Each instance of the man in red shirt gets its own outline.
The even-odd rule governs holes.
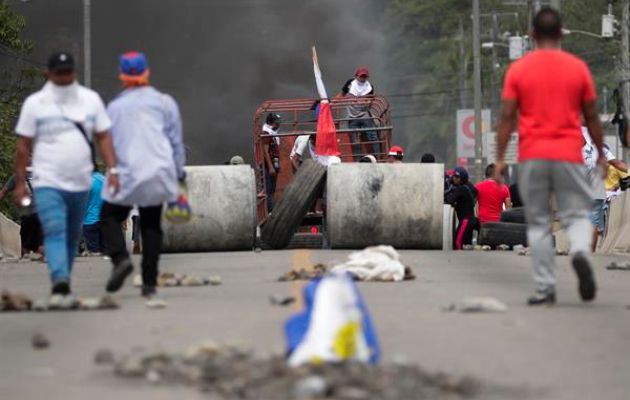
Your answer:
[[[492,163],[487,166],[485,172],[486,180],[479,182],[476,186],[478,193],[478,218],[480,223],[491,222],[496,222],[500,220],[500,217],[504,204],[506,209],[511,207],[510,194],[508,187],[501,182],[497,182],[494,178],[495,174],[495,164]]]
[[[581,149],[584,142],[581,131],[581,116],[583,116],[594,144],[600,156],[598,162],[604,175],[605,158],[602,154],[602,131],[596,106],[596,92],[588,66],[579,58],[561,50],[562,25],[559,12],[546,6],[535,16],[533,33],[537,49],[509,66],[504,83],[502,107],[498,131],[498,150],[495,176],[499,179],[504,166],[504,156],[510,134],[514,131],[517,112],[519,113],[518,131],[519,135],[519,185],[528,225],[528,241],[531,248],[536,294],[527,300],[529,305],[550,304],[555,303],[554,249],[551,231],[552,215],[550,196],[555,193],[561,222],[569,237],[572,264],[579,281],[579,292],[583,301],[593,301],[597,292],[591,265],[591,252],[592,228],[589,218],[589,211],[592,207],[592,190],[586,178]]]

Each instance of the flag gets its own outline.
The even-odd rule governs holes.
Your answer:
[[[347,273],[339,273],[312,280],[306,286],[303,290],[305,309],[300,313],[289,318],[285,324],[285,332],[287,343],[288,362],[292,367],[308,363],[317,363],[351,361],[375,364],[379,361],[381,353],[376,331],[369,312],[356,285]]]
[[[338,147],[336,131],[326,90],[322,78],[315,47],[313,45],[312,50],[314,72],[317,89],[321,100],[317,124],[316,144],[315,153],[321,156],[338,156],[341,154]]]

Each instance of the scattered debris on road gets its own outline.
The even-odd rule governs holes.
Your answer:
[[[330,267],[323,264],[317,264],[309,268],[295,268],[289,271],[278,278],[278,281],[286,281],[309,280],[322,277],[330,272],[347,272],[359,281],[378,281],[387,282],[407,280],[413,280],[417,278],[411,267],[403,265],[400,261],[400,255],[392,246],[374,246],[350,254],[347,261]]]
[[[507,305],[495,298],[489,297],[471,297],[462,299],[459,303],[454,303],[443,308],[443,311],[457,311],[463,313],[499,313],[506,312],[508,309]]]
[[[167,305],[166,301],[162,299],[153,297],[153,298],[148,299],[145,303],[146,307],[150,309],[162,309],[166,307]]]
[[[496,249],[499,251],[507,251],[511,250],[510,246],[506,244],[499,244]]]
[[[521,245],[517,245],[513,246],[513,251],[517,253],[520,256],[528,256],[530,253],[530,251],[528,247]]]
[[[32,299],[25,295],[20,293],[12,293],[6,290],[3,290],[0,295],[0,311],[27,311],[31,309],[32,303]]]
[[[289,271],[278,278],[278,281],[286,281],[309,280],[322,277],[330,270],[327,265],[321,264],[317,264],[310,268],[302,268]]]
[[[162,288],[167,287],[174,287],[178,286],[189,287],[195,287],[209,285],[214,286],[223,284],[220,276],[210,276],[206,278],[202,278],[184,274],[168,272],[163,272],[159,274],[157,281],[157,286]],[[133,279],[133,285],[136,287],[142,287],[143,283],[141,274],[136,274]]]
[[[207,278],[207,283],[211,285],[212,286],[217,286],[222,284],[222,278],[219,276],[211,276]]]
[[[474,250],[475,248],[475,246],[471,244],[465,244],[462,246],[462,250],[469,251]]]
[[[278,355],[263,359],[256,358],[250,350],[227,346],[207,344],[178,353],[169,353],[159,350],[153,351],[137,348],[128,354],[117,357],[112,356],[114,373],[120,377],[143,380],[158,385],[182,384],[195,386],[213,398],[220,399],[270,399],[279,400],[319,398],[324,399],[388,399],[395,400],[447,398],[452,399],[472,398],[479,394],[483,386],[478,380],[470,377],[457,377],[442,373],[430,373],[417,366],[400,363],[373,365],[350,362],[334,364],[306,365],[296,368],[289,367],[283,356]],[[99,350],[94,359],[99,365],[109,365],[111,360],[107,350],[106,362],[100,362],[103,350]]]
[[[630,262],[628,262],[621,264],[617,264],[619,263],[612,261],[609,265],[605,267],[608,270],[613,270],[630,271]]]
[[[50,346],[50,342],[46,336],[45,336],[41,333],[37,333],[32,336],[31,343],[33,348],[39,350],[48,348]]]
[[[99,298],[78,298],[72,295],[63,296],[61,295],[53,295],[46,299],[41,299],[33,300],[28,296],[3,290],[0,296],[0,311],[34,311],[38,312],[53,311],[60,311],[81,310],[85,311],[98,310],[110,310],[120,308],[118,303],[110,294]]]
[[[296,299],[294,296],[289,296],[277,294],[273,294],[269,298],[271,305],[278,306],[287,306],[292,304],[295,303]]]
[[[101,349],[96,352],[94,359],[95,364],[100,365],[112,365],[115,363],[115,359],[113,351],[109,349]]]

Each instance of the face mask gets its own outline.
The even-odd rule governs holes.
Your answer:
[[[74,102],[77,98],[78,88],[78,83],[75,81],[69,85],[57,85],[52,82],[50,87],[55,101],[62,104],[66,104]]]

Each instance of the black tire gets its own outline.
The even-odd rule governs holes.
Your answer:
[[[526,225],[518,223],[496,222],[488,222],[481,225],[478,242],[481,245],[488,245],[494,248],[499,245],[504,244],[511,246],[518,245],[527,245]]]
[[[502,212],[500,217],[500,221],[503,222],[516,223],[521,224],[525,224],[526,222],[525,218],[524,207],[514,207],[516,208],[509,209]]]
[[[310,207],[320,193],[325,179],[326,169],[327,168],[311,160],[306,160],[299,168],[291,183],[285,188],[280,200],[274,207],[271,213],[262,227],[261,235],[262,239],[270,248],[277,249],[282,249],[288,246],[301,221],[307,213]]]

